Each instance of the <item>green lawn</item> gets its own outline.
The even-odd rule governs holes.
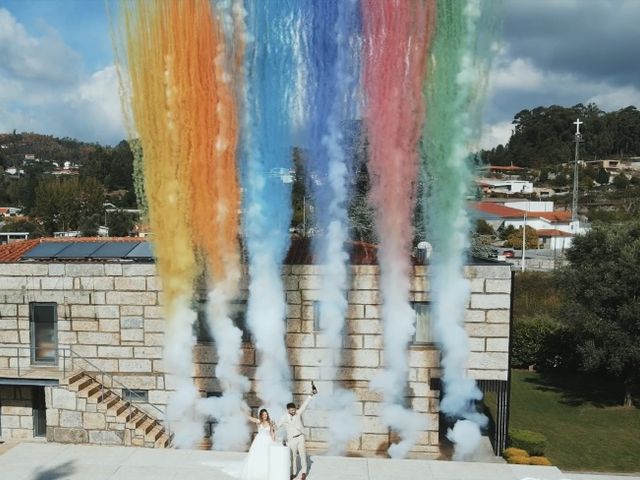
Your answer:
[[[549,444],[546,455],[558,468],[571,470],[621,472],[640,472],[640,408],[625,408],[618,406],[622,395],[617,385],[604,379],[591,377],[580,374],[551,374],[513,370],[512,376],[510,428],[533,430],[546,434]]]

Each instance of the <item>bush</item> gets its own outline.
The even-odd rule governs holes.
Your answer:
[[[512,447],[519,448],[526,451],[532,456],[543,455],[547,445],[547,440],[546,436],[538,432],[526,430],[517,430],[515,429],[510,431],[509,436],[509,442]]]
[[[546,457],[542,456],[533,456],[529,457],[529,465],[548,466],[552,466],[552,463]]]
[[[527,465],[529,465],[530,460],[530,456],[512,456],[507,458],[507,462],[510,464]]]
[[[517,448],[511,447],[504,450],[503,455],[506,459],[507,458],[515,456],[528,456],[528,454],[525,450]]]
[[[575,356],[575,339],[570,328],[546,315],[538,315],[519,319],[514,322],[511,363],[512,367],[519,368],[527,368],[533,365],[536,369],[569,368],[576,365]]]

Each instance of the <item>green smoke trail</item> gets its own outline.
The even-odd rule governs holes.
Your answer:
[[[430,266],[433,322],[436,339],[442,351],[444,396],[440,407],[442,412],[454,419],[466,418],[482,426],[488,419],[475,411],[474,401],[482,397],[474,381],[465,376],[469,350],[467,336],[463,326],[464,315],[469,295],[469,286],[462,273],[468,246],[469,221],[466,208],[468,190],[472,177],[474,143],[480,138],[480,107],[484,96],[495,31],[497,2],[481,2],[477,0],[437,1],[436,32],[430,55],[425,96],[427,114],[423,136],[421,171],[427,188],[423,199],[429,239],[434,248]]]

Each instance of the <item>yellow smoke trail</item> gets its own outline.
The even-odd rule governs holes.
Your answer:
[[[197,272],[195,251],[204,254],[209,272],[214,282],[236,277],[239,270],[238,234],[239,191],[236,173],[237,120],[235,98],[230,76],[225,71],[225,44],[222,29],[207,0],[177,0],[156,2],[134,0],[122,3],[121,51],[125,52],[128,76],[121,75],[121,88],[125,91],[144,154],[145,189],[148,199],[149,217],[159,272],[163,281],[168,318],[178,298],[191,298],[193,280]]]
[[[143,148],[145,188],[148,202],[150,226],[154,236],[153,241],[158,270],[163,281],[164,299],[167,316],[171,319],[178,298],[191,298],[196,267],[192,243],[188,196],[188,182],[190,171],[190,160],[181,156],[177,140],[178,134],[175,116],[176,90],[172,77],[175,71],[175,59],[176,45],[172,45],[171,29],[173,20],[168,15],[172,2],[148,2],[139,0],[134,2],[122,2],[123,38],[128,71],[129,88],[128,95],[134,122]]]

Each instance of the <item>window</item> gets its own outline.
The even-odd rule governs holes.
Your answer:
[[[217,423],[217,419],[211,417],[205,422],[204,429],[204,434],[206,438],[212,438],[214,428]],[[206,392],[206,398],[214,397],[218,398],[222,396],[222,392],[219,392]]]
[[[144,402],[148,403],[148,390],[136,389],[123,389],[122,396],[125,401],[132,402]]]
[[[205,343],[212,343],[214,340],[209,328],[209,324],[207,320],[206,308],[207,302],[201,299],[196,306],[197,314],[197,319],[194,325],[194,332],[198,342]],[[230,311],[230,316],[233,322],[242,332],[242,339],[244,343],[250,343],[251,339],[251,335],[246,322],[246,302],[242,301],[230,303],[229,307]]]
[[[31,350],[31,359],[33,363],[55,364],[57,361],[57,304],[53,303],[30,303]]]
[[[320,302],[318,301],[313,301],[313,331],[315,332],[319,332],[321,331],[320,322]]]
[[[413,302],[412,306],[416,315],[416,319],[415,332],[412,341],[415,344],[429,344],[434,342],[431,321],[431,310],[430,312],[431,304],[428,302]]]

